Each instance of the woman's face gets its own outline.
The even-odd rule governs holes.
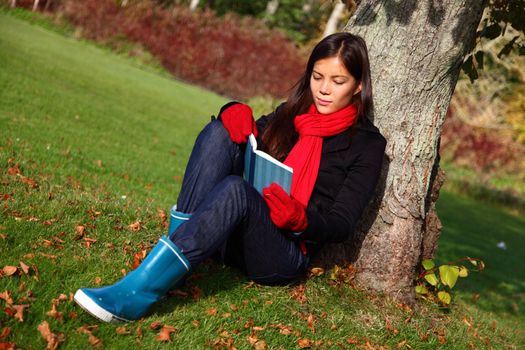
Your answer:
[[[318,112],[322,114],[327,114],[335,112],[347,106],[350,102],[353,96],[361,91],[361,82],[357,81],[348,71],[340,59],[336,56],[319,60],[315,63],[312,74],[310,78],[310,86],[313,99]]]

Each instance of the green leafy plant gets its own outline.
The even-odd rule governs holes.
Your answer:
[[[473,265],[476,270],[480,272],[484,270],[485,266],[482,260],[468,257],[464,257],[456,261],[437,266],[432,259],[424,259],[421,264],[420,272],[416,278],[416,285],[415,287],[416,295],[426,299],[439,302],[444,307],[448,308],[452,300],[452,290],[460,277],[464,278],[469,276],[469,269],[460,263],[466,261]]]

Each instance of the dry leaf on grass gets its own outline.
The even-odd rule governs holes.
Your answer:
[[[319,267],[314,267],[310,269],[308,276],[311,277],[317,277],[323,275],[325,271],[323,268]]]
[[[121,327],[117,327],[116,329],[116,333],[120,335],[127,335],[131,334],[131,331],[126,328],[127,327],[123,326]]]
[[[150,324],[149,328],[155,330],[160,328],[161,326],[162,328],[162,322],[158,321],[155,321]]]
[[[22,182],[26,184],[31,188],[35,189],[39,187],[38,183],[36,181],[25,176],[24,175],[18,174],[19,177],[21,181]]]
[[[2,270],[3,275],[6,276],[12,276],[19,273],[19,270],[17,266],[4,266]]]
[[[19,263],[23,272],[27,275],[28,273],[29,275],[29,269],[30,269],[28,265],[26,265],[23,261],[19,261]]]
[[[9,335],[11,332],[11,328],[9,327],[4,327],[1,334],[0,335],[0,339],[6,339]]]
[[[128,230],[133,231],[131,232],[136,232],[140,230],[141,228],[141,222],[139,221],[135,221],[137,222],[132,223],[127,226]]]
[[[141,339],[143,336],[143,332],[141,326],[138,326],[135,331],[136,334],[139,339]]]
[[[298,347],[301,349],[310,348],[312,346],[312,342],[311,340],[307,338],[302,338],[304,339],[299,339],[297,342]]]
[[[61,322],[63,321],[63,314],[57,310],[56,306],[53,302],[51,310],[46,313],[47,316],[54,318]]]
[[[5,312],[11,317],[17,318],[19,322],[24,322],[24,310],[30,306],[28,304],[24,304],[22,305],[14,305],[5,308]]]
[[[170,342],[171,342],[171,334],[177,331],[174,327],[168,325],[164,325],[160,331],[158,336],[155,339],[159,341]]]
[[[88,341],[92,347],[96,348],[103,348],[103,342],[92,333],[97,330],[98,330],[98,326],[89,326],[85,325],[79,328],[76,330],[80,333],[87,334],[88,336]]]
[[[12,305],[13,303],[13,299],[11,297],[11,292],[8,290],[3,291],[5,292],[0,293],[0,299],[3,299],[6,303],[8,305]]]
[[[53,350],[57,349],[60,343],[64,341],[64,337],[63,333],[56,334],[51,332],[51,330],[47,321],[43,321],[37,328],[41,335],[47,343],[47,345],[46,349],[49,350]]]
[[[303,284],[301,284],[296,287],[290,292],[290,297],[294,299],[300,303],[300,304],[304,304],[308,301],[306,296],[304,295],[305,291],[305,285]]]
[[[13,342],[0,342],[0,350],[15,350],[16,348],[16,344]]]
[[[85,233],[85,226],[81,225],[77,225],[75,228],[75,235],[74,240],[79,240],[84,237]]]
[[[217,309],[215,308],[211,308],[207,310],[206,313],[211,316],[215,316],[217,313]]]

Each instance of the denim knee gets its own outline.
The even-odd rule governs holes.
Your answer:
[[[219,140],[223,139],[228,141],[230,140],[228,132],[224,127],[221,121],[219,120],[213,120],[205,126],[201,132],[201,134],[205,134],[209,139],[214,140]]]

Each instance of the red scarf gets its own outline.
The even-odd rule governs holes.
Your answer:
[[[283,163],[293,168],[293,173],[291,195],[306,207],[312,193],[318,174],[321,157],[323,138],[338,134],[349,128],[357,120],[357,109],[355,105],[351,104],[344,108],[330,114],[322,114],[318,112],[313,103],[306,114],[296,116],[294,122],[296,131],[299,133],[299,138]]]

